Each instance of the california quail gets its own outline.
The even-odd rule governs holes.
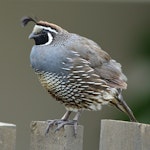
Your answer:
[[[122,89],[127,89],[127,83],[126,85],[127,78],[122,72],[121,65],[111,58],[106,52],[102,50],[98,44],[91,40],[76,34],[68,32],[62,28],[54,24],[43,21],[37,21],[30,17],[25,17],[21,20],[24,27],[26,25],[31,21],[35,23],[34,29],[33,30],[29,37],[30,39],[34,39],[35,43],[33,47],[30,55],[30,59],[32,67],[35,71],[38,76],[40,82],[46,89],[55,99],[63,104],[67,110],[64,116],[59,120],[51,121],[50,125],[55,124],[59,124],[59,129],[65,124],[77,123],[79,116],[81,111],[86,110],[100,110],[102,105],[110,104],[116,107],[127,114],[131,121],[136,121],[136,120],[132,112],[123,99],[122,94],[121,95]],[[69,116],[72,111],[77,113],[73,121],[68,120]]]

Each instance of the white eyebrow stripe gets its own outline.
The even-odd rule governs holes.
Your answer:
[[[54,29],[53,29],[50,27],[46,27],[38,25],[35,25],[33,31],[35,31],[39,29],[42,29],[49,30],[49,31],[57,34],[58,32]]]

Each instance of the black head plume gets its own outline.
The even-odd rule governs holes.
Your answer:
[[[26,16],[24,17],[22,17],[21,22],[21,23],[23,27],[27,25],[29,23],[27,22],[31,22],[30,21],[35,23],[36,25],[37,23],[37,18],[34,19],[30,17]]]

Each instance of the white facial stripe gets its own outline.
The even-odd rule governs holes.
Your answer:
[[[38,25],[35,25],[33,31],[33,32],[37,32],[37,31],[42,29],[49,30],[49,31],[57,34],[58,32],[50,27],[46,27]]]
[[[47,45],[51,44],[51,43],[53,40],[53,38],[51,34],[49,32],[48,35],[48,42],[42,45]]]

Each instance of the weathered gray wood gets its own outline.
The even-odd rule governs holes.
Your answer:
[[[31,124],[31,137],[30,146],[30,150],[82,150],[83,144],[83,126],[78,125],[77,130],[77,135],[75,138],[74,134],[74,131],[73,126],[69,125],[65,125],[63,129],[62,127],[59,131],[55,132],[54,131],[56,127],[51,127],[49,133],[46,135],[45,136],[46,129],[48,125],[48,123],[47,122],[39,121],[33,121]]]
[[[0,150],[15,150],[16,140],[16,125],[12,124],[2,123],[0,121]]]
[[[133,122],[129,122],[112,120],[103,120],[101,121],[101,125],[100,144],[100,150],[150,150],[150,125],[138,123]]]

